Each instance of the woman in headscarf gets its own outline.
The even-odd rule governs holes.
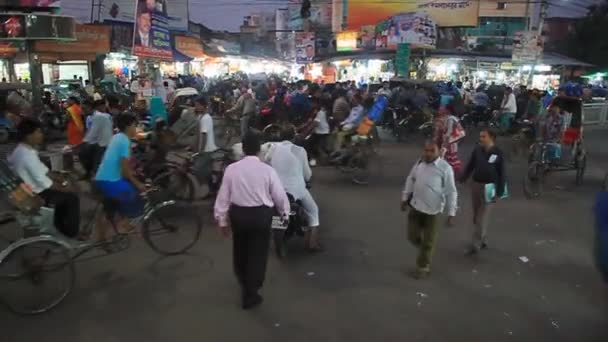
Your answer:
[[[457,178],[460,173],[462,167],[462,163],[458,155],[458,145],[460,141],[464,136],[464,132],[458,118],[453,114],[453,104],[448,104],[448,105],[441,107],[435,121],[434,140],[441,148],[441,152],[445,160],[452,166],[454,173]]]
[[[67,134],[68,144],[74,146],[81,144],[83,142],[84,134],[84,127],[82,115],[82,110],[80,105],[80,101],[75,97],[72,96],[67,99],[66,104],[66,109],[68,118],[67,127]]]

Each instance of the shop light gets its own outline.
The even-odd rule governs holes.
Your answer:
[[[551,66],[549,65],[536,65],[534,68],[535,71],[542,72],[547,72],[552,70]],[[524,65],[522,69],[523,71],[527,71],[529,72],[532,68],[532,66],[530,65]]]

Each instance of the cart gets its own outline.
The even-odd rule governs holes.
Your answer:
[[[530,146],[527,171],[524,177],[523,186],[525,196],[529,199],[535,199],[541,197],[546,180],[550,173],[568,171],[575,171],[576,186],[583,184],[587,163],[587,154],[583,144],[582,111],[582,100],[569,97],[559,97],[554,100],[554,104],[559,105],[563,110],[566,116],[565,123],[566,127],[561,141],[561,145],[553,143],[538,141]],[[564,152],[557,158],[551,157],[552,151],[556,148],[561,148]]]

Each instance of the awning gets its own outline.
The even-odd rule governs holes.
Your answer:
[[[184,54],[177,50],[178,49],[173,48],[173,62],[178,62],[187,63],[192,61],[194,59]]]

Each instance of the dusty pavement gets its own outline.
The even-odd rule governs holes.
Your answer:
[[[509,167],[511,198],[498,204],[491,221],[489,250],[474,260],[462,256],[471,232],[471,207],[467,186],[461,186],[460,210],[456,226],[441,230],[431,279],[418,282],[402,274],[414,265],[415,251],[406,241],[404,216],[399,210],[399,196],[403,181],[420,148],[412,144],[385,144],[382,150],[385,175],[375,184],[365,187],[351,185],[345,176],[330,168],[315,168],[313,191],[321,209],[323,236],[326,252],[310,256],[302,251],[301,241],[293,241],[291,255],[284,263],[271,256],[264,293],[266,301],[257,311],[245,312],[239,308],[237,285],[231,271],[230,242],[222,240],[211,225],[206,225],[202,240],[189,255],[162,259],[137,240],[132,249],[106,258],[78,263],[76,288],[64,303],[51,312],[37,317],[18,317],[0,309],[0,340],[10,342],[101,342],[296,341],[438,341],[608,341],[608,288],[594,268],[591,256],[593,236],[591,211],[594,195],[608,166],[608,130],[592,130],[587,133],[590,153],[589,172],[585,185],[575,188],[573,172],[552,176],[550,188],[541,200],[528,201],[522,195],[521,178],[525,163],[515,158]],[[471,145],[470,141],[462,153],[466,160]],[[195,209],[209,214],[208,207]],[[521,255],[529,259],[527,263],[520,261]]]

